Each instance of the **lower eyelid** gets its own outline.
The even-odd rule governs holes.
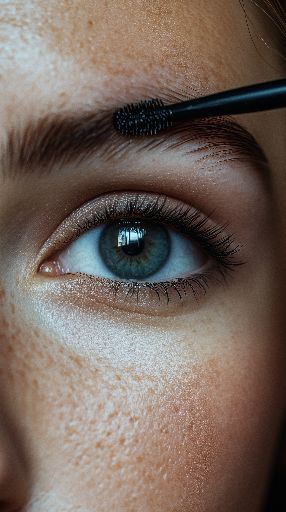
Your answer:
[[[209,291],[210,283],[216,285],[226,285],[226,275],[221,273],[221,269],[217,268],[196,276],[167,282],[149,283],[128,283],[99,278],[79,273],[62,275],[59,279],[52,279],[48,291],[52,300],[66,303],[92,313],[103,307],[111,308],[115,310],[154,316],[178,314],[178,311],[184,312],[199,308],[203,298]]]

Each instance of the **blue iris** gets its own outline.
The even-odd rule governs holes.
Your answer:
[[[107,267],[113,274],[122,279],[144,280],[162,268],[167,261],[169,256],[171,243],[169,233],[163,225],[137,220],[119,221],[108,224],[102,231],[99,242],[99,249],[101,257]]]

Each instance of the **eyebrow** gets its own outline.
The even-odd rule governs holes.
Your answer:
[[[52,113],[36,119],[32,119],[9,130],[4,141],[0,147],[0,170],[5,178],[13,179],[18,177],[32,174],[37,176],[46,175],[70,164],[77,165],[94,157],[98,156],[107,161],[114,161],[124,158],[132,151],[151,151],[160,148],[167,151],[186,148],[186,153],[199,152],[212,156],[216,155],[220,160],[248,160],[263,167],[267,166],[267,159],[261,147],[253,136],[243,127],[231,118],[217,118],[203,119],[179,125],[166,132],[152,137],[136,138],[130,139],[116,133],[112,125],[112,116],[113,110],[106,110],[95,112],[84,111],[80,112],[69,111]]]

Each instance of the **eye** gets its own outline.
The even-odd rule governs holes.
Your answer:
[[[208,262],[209,258],[204,251],[196,246],[195,242],[166,225],[141,219],[127,220],[123,219],[102,225],[88,231],[79,237],[65,250],[58,257],[57,262],[61,273],[73,273],[78,272],[99,277],[116,280],[157,282],[175,279],[179,277],[187,277],[193,274],[198,274]]]
[[[224,282],[227,273],[241,263],[237,257],[240,247],[235,242],[233,236],[225,232],[225,228],[212,222],[210,218],[191,206],[175,199],[163,195],[138,192],[123,192],[103,195],[87,203],[70,215],[58,228],[41,250],[42,261],[39,266],[39,275],[55,278],[60,282],[63,277],[67,278],[61,283],[67,288],[67,282],[73,281],[73,287],[69,293],[69,298],[77,287],[77,302],[95,301],[108,303],[115,307],[130,307],[134,301],[136,310],[156,308],[156,302],[164,303],[164,307],[179,301],[186,302],[190,296],[197,299],[200,293],[206,294],[210,281],[218,282],[222,277]]]

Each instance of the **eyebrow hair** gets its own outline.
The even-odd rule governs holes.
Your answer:
[[[189,153],[201,151],[211,156],[216,153],[219,160],[250,160],[262,167],[267,166],[267,159],[261,147],[248,131],[231,118],[217,118],[203,119],[178,125],[167,131],[152,137],[136,138],[131,139],[118,134],[112,126],[112,111],[83,112],[60,112],[48,114],[38,119],[31,119],[26,124],[20,125],[9,130],[5,141],[0,147],[0,170],[5,178],[14,178],[25,175],[34,174],[39,176],[48,174],[54,171],[59,172],[59,167],[66,166],[71,163],[77,165],[98,155],[106,161],[123,158],[131,151],[145,151],[155,150],[159,147],[165,150],[172,150],[184,147],[189,148]],[[195,149],[190,147],[193,141],[200,142],[200,146],[196,145]]]

